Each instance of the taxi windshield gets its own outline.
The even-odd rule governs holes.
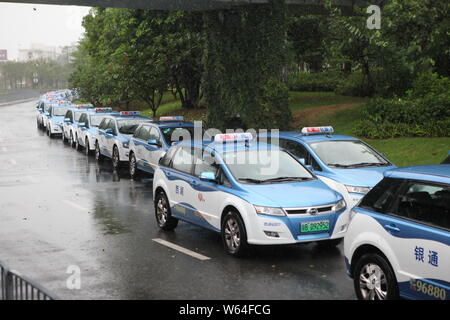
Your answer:
[[[328,166],[339,168],[354,168],[359,167],[382,166],[390,165],[384,158],[365,144],[360,141],[338,141],[324,141],[309,143],[310,146],[321,160]]]
[[[118,123],[119,132],[123,134],[133,134],[140,123],[147,121],[149,120],[147,119],[126,119],[122,120],[119,120]]]
[[[273,183],[301,181],[314,179],[314,176],[287,152],[279,150],[262,149],[256,150],[249,150],[231,151],[222,153],[223,160],[233,176],[240,182],[245,183]]]
[[[190,126],[192,127],[177,127],[161,128],[161,132],[163,133],[164,138],[168,145],[170,145],[174,142],[177,142],[183,140],[189,140],[194,139],[194,127]]]
[[[69,108],[61,107],[55,107],[57,108],[52,108],[52,115],[55,116],[64,116],[66,113],[68,109]]]

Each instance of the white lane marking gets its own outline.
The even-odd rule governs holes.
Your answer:
[[[190,250],[170,242],[164,240],[159,238],[152,239],[152,240],[158,243],[178,251],[191,256],[195,258],[204,261],[204,260],[208,260],[212,259],[208,257]]]
[[[67,200],[60,200],[63,202],[73,207],[82,211],[87,211],[89,210],[71,201]]]
[[[13,165],[16,165],[17,163],[18,162],[14,159],[10,159],[10,163]]]

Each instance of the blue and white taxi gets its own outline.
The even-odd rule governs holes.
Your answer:
[[[38,113],[37,117],[38,127],[44,131],[47,131],[47,126],[49,119],[49,108],[53,105],[62,105],[66,106],[72,104],[68,101],[64,100],[58,100],[55,98],[50,98],[52,97],[48,98],[42,99],[41,103],[38,106]]]
[[[401,168],[387,171],[383,180],[372,189],[352,211],[350,222],[344,243],[345,260],[348,274],[353,278],[357,298],[378,300],[402,298],[415,299],[431,299],[446,300],[450,299],[450,165],[444,164]]]
[[[79,122],[81,115],[84,111],[91,110],[93,109],[93,105],[89,104],[85,104],[81,105],[72,105],[72,107],[67,110],[63,124],[62,130],[63,130],[62,134],[62,138],[63,142],[68,142],[71,147],[75,147],[78,151],[79,147],[77,143],[78,139],[77,134],[77,130]]]
[[[153,121],[150,117],[143,116],[137,111],[122,111],[118,114],[113,114],[105,115],[98,127],[98,131],[95,137],[95,156],[97,161],[101,161],[106,157],[112,160],[113,167],[115,170],[120,168],[122,162],[129,162],[129,142],[137,127],[144,122]]]
[[[301,164],[295,157],[273,145],[263,144],[251,141],[252,135],[248,133],[215,135],[214,141],[183,141],[171,147],[161,160],[154,174],[153,190],[156,221],[162,230],[173,230],[180,219],[214,231],[221,233],[226,252],[232,255],[239,256],[246,252],[249,244],[262,245],[290,244],[315,241],[330,245],[336,245],[341,241],[345,233],[345,227],[339,221],[339,216],[345,211],[346,205],[341,195],[327,186]]]
[[[182,140],[192,140],[194,137],[194,123],[185,121],[182,116],[167,116],[160,117],[159,121],[154,121],[150,123],[143,123],[138,127],[130,140],[129,148],[130,148],[129,158],[130,164],[130,174],[131,178],[135,178],[141,171],[149,173],[153,173],[159,162],[160,158],[164,155],[171,145]],[[201,125],[199,127],[200,140],[202,137]]]
[[[332,126],[323,127],[305,127],[299,132],[279,132],[279,136],[269,135],[260,135],[260,139],[265,137],[291,153],[309,169],[331,188],[340,193],[344,198],[347,204],[347,211],[340,219],[347,219],[351,208],[381,180],[385,171],[396,167],[383,155],[364,142],[354,137],[335,134]],[[273,138],[279,138],[278,142]]]
[[[47,135],[51,138],[56,135],[62,134],[62,128],[64,121],[65,116],[71,105],[68,105],[55,103],[55,104],[50,105],[49,110],[48,108],[46,131]]]
[[[78,146],[83,148],[86,155],[87,156],[95,151],[95,138],[98,132],[98,127],[105,116],[109,114],[118,114],[118,112],[114,112],[112,108],[95,108],[95,109],[83,111],[80,116],[78,125],[76,129],[76,146],[78,150]]]

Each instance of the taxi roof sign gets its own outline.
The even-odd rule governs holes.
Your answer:
[[[113,110],[113,109],[109,107],[107,108],[95,108],[95,112],[97,113],[106,112],[112,112]]]
[[[121,110],[120,115],[140,115],[140,112],[138,111],[122,111]]]
[[[334,132],[334,130],[332,126],[324,126],[320,127],[305,127],[301,129],[302,134],[330,134]]]
[[[228,133],[224,134],[219,134],[215,135],[214,140],[214,142],[237,142],[248,141],[253,140],[253,135],[250,133]]]
[[[184,117],[182,116],[164,116],[159,118],[159,121],[184,121]]]

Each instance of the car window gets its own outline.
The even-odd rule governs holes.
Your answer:
[[[410,181],[406,186],[403,192],[399,195],[394,212],[396,215],[422,223],[428,224],[437,227],[448,229],[450,230],[450,187],[446,186],[423,182],[418,182]]]
[[[172,164],[172,168],[186,173],[191,173],[194,159],[193,152],[194,154],[194,148],[186,147],[181,147],[176,153],[173,158]]]
[[[171,165],[171,161],[174,155],[178,149],[178,147],[171,147],[167,152],[160,160],[159,164],[163,166],[170,167]]]
[[[104,130],[106,127],[106,123],[108,119],[106,118],[102,118],[104,119],[100,122],[99,129],[100,129]]]
[[[305,160],[305,164],[307,165],[311,165],[315,171],[316,170],[320,171],[322,170],[317,161],[313,158],[308,150],[298,142],[286,139],[280,138],[279,141],[280,147],[285,149],[294,155],[296,158],[301,159],[301,158]]]
[[[195,160],[194,175],[198,177],[200,176],[202,172],[213,172],[217,178],[217,174],[219,166],[218,166],[214,157],[208,152],[203,152],[199,149],[195,149]]]
[[[116,125],[115,127],[115,122],[114,120],[110,120],[108,124],[107,128],[112,130],[113,134],[115,135],[117,134]]]
[[[149,137],[147,140],[154,139],[158,142],[160,141],[160,135],[159,130],[155,127],[152,126],[151,128],[150,126]]]
[[[359,205],[359,207],[381,213],[386,213],[392,206],[395,199],[395,196],[403,181],[404,180],[399,179],[389,178],[385,178],[375,186],[363,199]]]

